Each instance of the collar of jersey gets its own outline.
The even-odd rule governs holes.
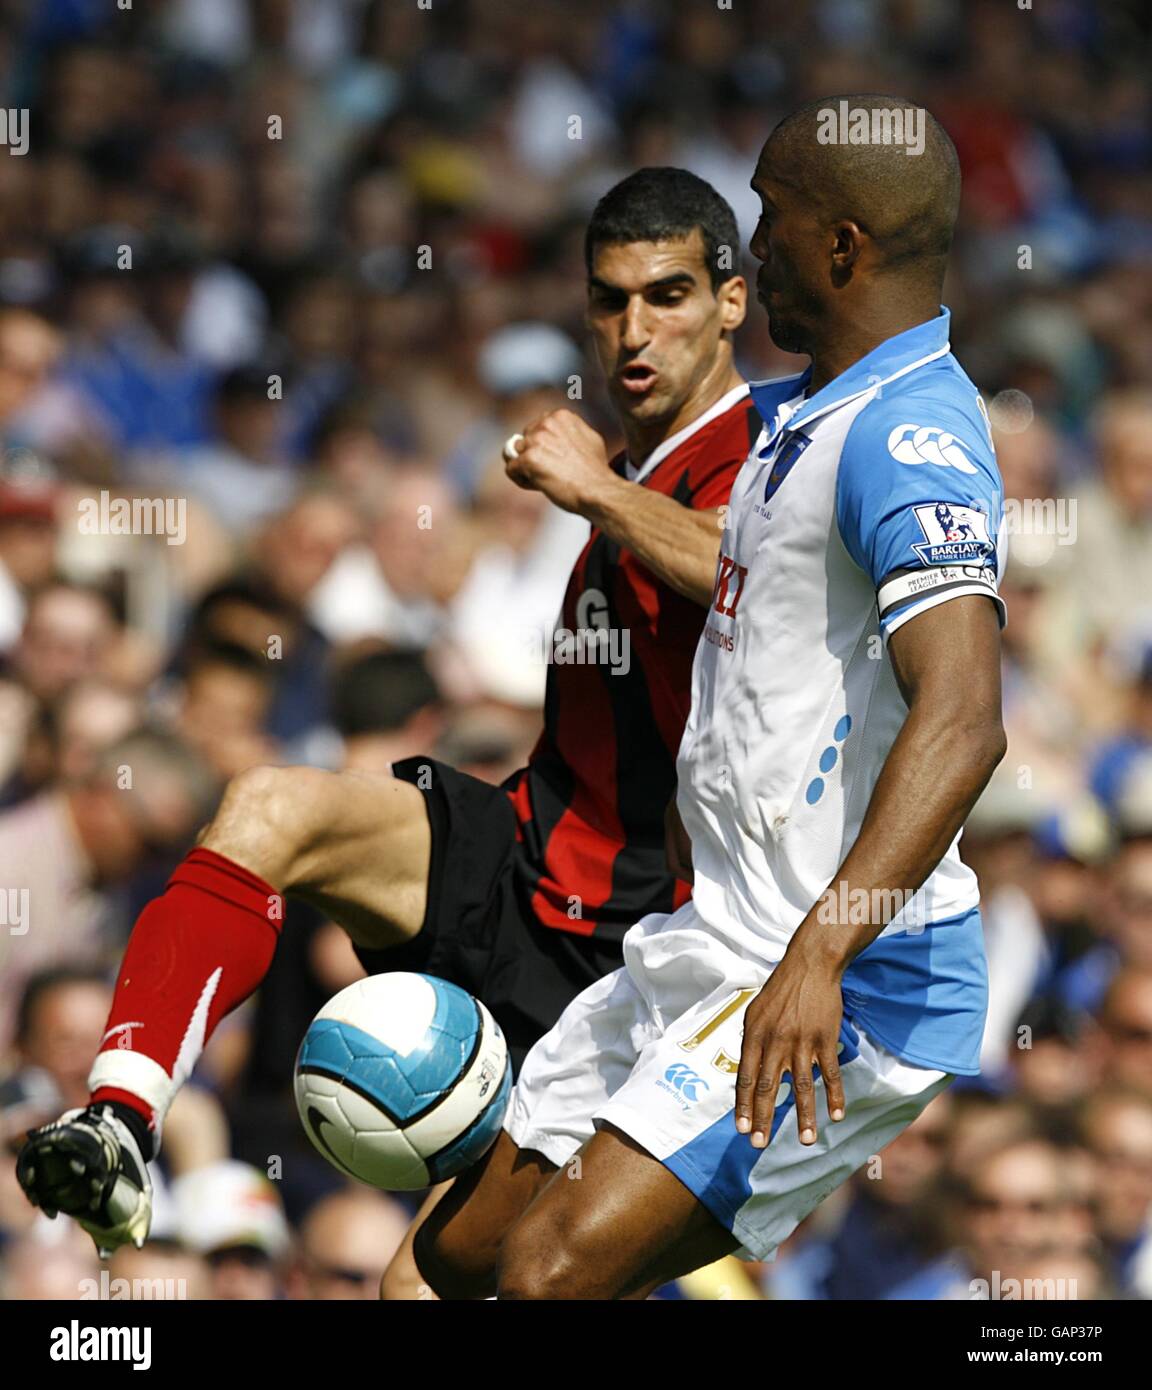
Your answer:
[[[795,430],[811,420],[946,354],[949,350],[950,311],[942,306],[938,316],[886,340],[781,419],[781,406],[805,388],[811,377],[811,367],[794,376],[752,383],[750,389],[752,399],[768,430],[773,433],[782,426]]]
[[[643,482],[665,458],[682,445],[687,439],[731,408],[748,394],[750,389],[748,383],[742,382],[717,401],[707,410],[675,434],[662,442],[639,464],[634,464],[625,456],[625,470],[631,467],[636,470],[629,480],[635,483]]]

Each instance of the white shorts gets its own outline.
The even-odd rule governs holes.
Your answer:
[[[553,1028],[528,1052],[503,1126],[518,1147],[536,1150],[562,1167],[605,1121],[627,1134],[673,1172],[753,1257],[765,1260],[824,1198],[901,1132],[953,1078],[947,1073],[915,1066],[892,1055],[846,1017],[841,1034],[840,1059],[846,1106],[844,1121],[829,1123],[822,1080],[816,1084],[818,1139],[813,1146],[800,1145],[790,1084],[784,1082],[778,1094],[769,1146],[758,1150],[734,1128],[735,1075],[740,1054],[744,1009],[773,971],[771,963],[743,956],[701,925],[690,902],[673,914],[647,916],[624,939],[624,966],[577,995]]]

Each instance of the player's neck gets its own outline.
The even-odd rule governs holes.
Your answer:
[[[664,442],[692,424],[726,395],[745,382],[729,358],[720,371],[708,374],[675,414],[659,421],[645,422],[623,421],[623,429],[628,457],[633,465],[640,465]]]
[[[880,304],[870,312],[855,313],[851,320],[830,326],[825,340],[814,344],[812,350],[812,376],[806,394],[813,395],[890,338],[937,317],[940,312],[939,294],[935,294],[930,298],[911,305]]]

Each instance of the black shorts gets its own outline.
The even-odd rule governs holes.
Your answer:
[[[420,932],[408,943],[389,949],[356,948],[356,954],[369,974],[406,970],[427,973],[455,983],[481,999],[503,1029],[516,1072],[530,1047],[550,1029],[569,1002],[582,990],[622,964],[621,944],[541,926],[527,903],[532,875],[523,871],[515,814],[506,792],[436,760],[416,756],[393,765],[393,774],[423,790],[431,829],[431,854],[425,918]]]

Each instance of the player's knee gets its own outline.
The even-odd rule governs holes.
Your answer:
[[[582,1253],[572,1233],[550,1221],[535,1220],[530,1216],[521,1220],[509,1233],[504,1243],[499,1262],[497,1297],[501,1300],[563,1300],[613,1297],[615,1291],[603,1281],[604,1265],[590,1252]]]
[[[528,1252],[509,1252],[501,1263],[496,1296],[501,1301],[563,1301],[592,1296],[582,1292],[579,1273],[560,1251],[535,1250]]]
[[[292,886],[296,871],[313,841],[327,800],[328,783],[334,780],[333,774],[309,768],[294,767],[254,766],[233,777],[228,784],[215,817],[200,839],[202,846],[234,859],[279,888]]]

